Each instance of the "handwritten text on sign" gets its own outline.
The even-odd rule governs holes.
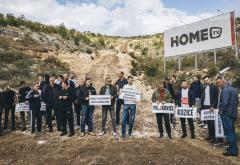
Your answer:
[[[30,107],[29,109],[29,102],[22,102],[24,103],[20,103],[16,104],[15,108],[16,112],[27,111],[29,111]],[[43,102],[41,102],[41,106],[40,111],[46,111],[46,104]]]
[[[89,98],[89,105],[111,105],[111,95],[90,95]]]
[[[215,113],[215,137],[220,138],[224,138],[225,136],[224,137],[224,132],[221,118],[218,112],[220,110],[217,109]]]
[[[175,106],[173,103],[169,103],[163,104],[152,103],[152,112],[155,113],[163,113],[170,114],[174,114]]]
[[[125,100],[134,101],[140,101],[141,99],[141,92],[135,91],[134,90],[122,89],[121,92],[121,94],[119,98],[121,98]]]
[[[215,110],[214,111],[210,111],[209,109],[202,109],[201,112],[201,121],[214,120],[215,120],[215,112],[214,114]]]
[[[193,108],[189,107],[190,108],[181,107],[177,107],[175,112],[175,116],[179,118],[196,118],[197,116],[197,108]]]

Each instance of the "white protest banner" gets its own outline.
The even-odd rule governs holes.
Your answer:
[[[16,112],[27,111],[29,111],[29,103],[27,102],[22,102],[24,103],[20,103],[16,104],[15,109]]]
[[[218,138],[224,138],[225,136],[224,137],[224,132],[221,118],[218,112],[220,110],[217,109],[215,113],[215,137]]]
[[[96,105],[94,106],[99,105],[111,105],[111,95],[90,95],[89,98],[89,105]]]
[[[132,101],[140,101],[141,99],[141,92],[140,92],[133,90],[132,89],[132,88],[127,89],[129,88],[125,89],[121,89],[120,91],[121,93],[119,98],[122,99]]]
[[[195,107],[196,108],[188,107],[190,108],[182,107],[177,107],[175,112],[175,116],[179,118],[197,118],[197,108]]]
[[[201,121],[214,120],[215,120],[215,110],[213,111],[208,110],[210,109],[202,109],[201,112]]]
[[[168,103],[162,104],[152,103],[152,112],[155,113],[163,113],[170,114],[174,114],[175,106],[176,105],[172,103]]]
[[[164,31],[164,57],[169,57],[188,54],[221,48],[230,47],[234,46],[236,43],[235,25],[234,20],[235,19],[234,12],[226,13],[213,17],[209,18],[193,23],[173,28]]]
[[[41,107],[40,111],[46,111],[46,103],[42,102],[41,103]]]

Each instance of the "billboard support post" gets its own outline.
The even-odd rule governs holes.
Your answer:
[[[194,57],[195,55],[195,70],[199,69],[198,68],[198,62],[197,53],[195,53]]]
[[[178,70],[181,71],[181,59],[179,55],[178,59],[178,63],[179,67]]]
[[[164,57],[163,60],[164,64],[163,62],[164,68],[164,75],[166,72],[166,59]]]
[[[214,63],[216,67],[217,61],[217,53],[215,49],[214,50]]]

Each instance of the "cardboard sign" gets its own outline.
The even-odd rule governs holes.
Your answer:
[[[141,99],[141,92],[135,91],[130,88],[129,90],[127,89],[122,89],[120,90],[121,94],[119,96],[120,99],[131,101],[140,101]]]
[[[30,109],[29,106],[29,102],[22,102],[24,103],[20,103],[16,104],[15,109],[16,112],[27,111],[31,110]],[[46,104],[43,102],[41,102],[41,106],[40,111],[46,111]]]
[[[16,112],[29,111],[29,103],[27,102],[22,102],[24,103],[20,103],[16,104],[15,109]]]
[[[215,110],[213,111],[208,110],[210,109],[202,109],[201,112],[201,121],[214,120],[215,120]]]
[[[197,118],[197,108],[188,107],[190,108],[182,107],[177,107],[175,112],[175,116],[179,118]]]
[[[171,103],[167,103],[163,104],[152,103],[152,112],[155,113],[163,113],[170,114],[174,114],[175,108],[175,104]]]
[[[46,111],[46,103],[42,102],[41,103],[41,107],[40,111]]]
[[[218,138],[225,138],[224,133],[222,122],[221,118],[218,112],[219,112],[218,108],[215,112],[215,137]]]
[[[89,98],[89,105],[95,105],[93,106],[100,105],[111,105],[111,95],[90,95]]]

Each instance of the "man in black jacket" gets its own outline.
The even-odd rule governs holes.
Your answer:
[[[3,94],[0,88],[0,136],[4,135],[3,134],[2,129],[2,123],[1,125],[2,121],[2,116],[4,105],[4,101]]]
[[[85,83],[85,82],[82,78],[78,83],[78,85],[75,90],[75,99],[74,106],[77,120],[77,124],[80,128],[80,117],[82,105],[82,101],[80,97],[80,92],[83,87],[84,87]]]
[[[56,78],[52,77],[50,79],[50,84],[46,86],[45,91],[44,102],[45,100],[46,106],[46,117],[49,130],[49,132],[51,132],[53,131],[52,126],[53,110],[54,110],[54,114],[56,114],[59,112],[55,112],[58,110],[58,100],[57,98],[59,97],[61,89],[62,88],[54,83],[55,79]],[[60,129],[59,122],[57,118],[57,122],[58,130]]]
[[[183,80],[181,84],[181,88],[178,94],[177,101],[177,105],[180,107],[191,107],[195,105],[195,99],[193,91],[192,91],[188,88],[188,84],[186,80]],[[186,125],[186,118],[180,118],[182,130],[183,134],[182,134],[181,138],[185,138],[187,136]],[[191,118],[187,118],[191,133],[191,138],[194,139],[195,137],[194,126],[193,119]]]
[[[72,137],[75,133],[74,132],[74,125],[73,112],[72,105],[74,101],[75,95],[74,96],[74,91],[70,87],[68,83],[68,81],[63,81],[62,84],[62,91],[59,97],[61,110],[62,114],[62,134],[61,132],[60,136],[63,136],[67,134],[67,128],[66,130],[67,122],[68,122],[69,129],[70,131],[70,135],[69,133],[68,137]]]
[[[22,103],[26,101],[26,98],[25,98],[28,93],[31,89],[29,86],[26,86],[24,81],[22,81],[21,80],[20,85],[21,86],[18,93],[18,97],[19,103]],[[22,128],[21,131],[25,131],[26,130],[25,115],[25,111],[21,111],[20,113],[21,121]]]
[[[3,93],[4,101],[5,117],[4,129],[6,130],[8,127],[8,116],[10,111],[11,111],[12,127],[12,131],[15,130],[15,109],[16,93],[12,90],[11,90],[9,86],[7,86],[4,91]]]
[[[85,129],[86,119],[88,115],[89,117],[88,134],[95,136],[95,134],[93,132],[93,115],[95,107],[96,106],[90,106],[89,103],[89,96],[92,95],[96,95],[96,91],[94,87],[93,88],[91,80],[90,78],[86,78],[86,85],[84,86],[80,92],[80,97],[82,101],[82,113],[81,130],[81,137],[85,136]]]
[[[105,85],[101,88],[100,93],[100,95],[111,95],[111,105],[103,105],[102,108],[102,133],[101,131],[100,136],[104,135],[106,132],[105,128],[106,126],[107,116],[107,112],[109,111],[111,119],[112,125],[113,135],[116,136],[117,136],[116,129],[116,123],[114,110],[114,106],[115,100],[117,96],[117,91],[115,87],[111,85],[111,80],[110,78],[106,78],[105,81]]]
[[[35,83],[32,90],[27,94],[26,99],[27,100],[29,101],[29,106],[31,114],[31,127],[32,125],[31,132],[32,134],[35,133],[35,121],[37,118],[37,132],[39,133],[41,132],[42,124],[42,117],[40,109],[41,107],[41,92],[39,88],[39,84],[37,83]]]
[[[205,85],[202,94],[201,105],[202,105],[201,109],[210,109],[208,110],[212,111],[217,108],[218,102],[218,97],[219,91],[217,86],[211,83],[211,82],[208,76],[205,76],[203,79]],[[215,132],[215,125],[214,120],[209,120],[207,121],[208,129],[208,133],[209,135],[207,139],[208,140],[212,143],[216,143]]]

